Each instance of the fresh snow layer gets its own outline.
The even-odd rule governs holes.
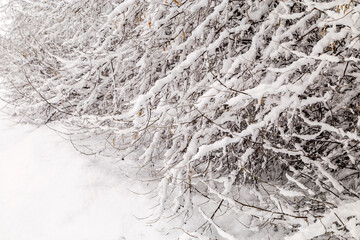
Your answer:
[[[125,179],[115,168],[84,156],[74,150],[71,144],[46,127],[37,127],[26,125],[15,125],[1,115],[0,124],[0,239],[7,240],[98,240],[177,239],[172,236],[166,235],[154,226],[147,226],[146,221],[137,219],[150,214],[151,201],[144,196],[135,194],[127,190],[142,191],[139,186]]]

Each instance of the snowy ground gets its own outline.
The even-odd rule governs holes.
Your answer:
[[[154,227],[147,226],[146,222],[138,220],[135,216],[143,217],[148,215],[151,202],[143,196],[136,195],[127,189],[141,191],[139,186],[131,184],[115,170],[105,165],[83,156],[74,150],[71,144],[46,127],[39,127],[13,124],[10,120],[4,119],[4,115],[0,113],[0,239],[5,240],[86,240],[99,240],[176,239],[174,236],[166,235]]]

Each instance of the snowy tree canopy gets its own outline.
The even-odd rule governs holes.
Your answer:
[[[71,1],[27,0],[11,3],[6,13],[11,19],[11,26],[1,40],[1,57],[0,72],[5,79],[1,85],[8,91],[5,98],[21,121],[42,124],[60,121],[70,129],[74,145],[86,154],[96,154],[135,162],[142,175],[159,182],[156,192],[160,202],[151,218],[155,221],[168,216],[188,222],[196,212],[210,225],[187,227],[188,231],[212,235],[214,228],[224,239],[236,239],[238,226],[245,229],[249,237],[261,236],[265,230],[275,236],[290,236],[310,224],[315,223],[341,205],[359,201],[360,183],[360,83],[360,6],[358,1],[264,0],[201,0],[197,1],[161,0],[148,1],[136,0],[114,1],[88,0]],[[305,236],[311,238],[322,234],[358,238],[360,214],[350,213],[342,218],[333,216],[322,229]]]

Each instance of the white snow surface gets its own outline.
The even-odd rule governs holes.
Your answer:
[[[26,125],[17,125],[8,120],[1,113],[0,126],[0,239],[5,240],[98,240],[177,239],[173,236],[166,235],[154,226],[147,226],[145,221],[137,218],[149,215],[152,202],[144,196],[132,193],[129,189],[140,192],[144,189],[123,177],[115,168],[80,154],[68,142],[46,127],[37,127]]]

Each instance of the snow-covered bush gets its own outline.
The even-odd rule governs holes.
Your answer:
[[[273,236],[289,235],[311,223],[318,223],[324,214],[344,203],[359,201],[360,165],[359,132],[360,95],[359,72],[360,50],[360,7],[357,1],[257,0],[142,1],[138,0],[114,1],[97,0],[63,1],[40,0],[13,3],[11,10],[12,27],[2,40],[1,73],[5,79],[3,85],[9,92],[5,99],[15,107],[14,114],[22,116],[23,120],[39,124],[59,120],[71,129],[74,144],[86,154],[100,154],[136,162],[141,170],[154,179],[159,179],[157,194],[160,203],[152,217],[156,220],[170,213],[170,218],[182,219],[184,223],[190,221],[194,213],[199,212],[211,226],[188,226],[186,231],[210,234],[213,228],[224,238],[235,239],[246,231],[247,237],[263,237],[266,230]],[[336,215],[314,235],[330,234],[356,238],[360,216],[355,214],[342,219]],[[346,224],[352,222],[352,229]]]

